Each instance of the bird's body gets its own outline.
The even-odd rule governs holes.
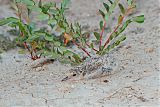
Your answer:
[[[107,55],[99,57],[94,57],[87,60],[81,65],[73,68],[74,69],[70,69],[68,73],[67,72],[67,76],[61,81],[63,81],[74,78],[75,80],[75,78],[78,79],[93,79],[108,75],[117,70],[118,66],[117,60],[111,56],[110,55]]]

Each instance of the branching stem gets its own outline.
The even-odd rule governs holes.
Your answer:
[[[116,32],[121,25],[125,16],[127,16],[129,13],[134,7],[129,7],[126,12],[122,17],[121,19],[121,23],[118,23],[118,24],[115,28],[114,30],[109,36],[107,40],[104,45],[103,49],[107,46],[110,41],[110,38],[112,34]]]
[[[98,52],[98,50],[93,47],[92,49],[96,52]],[[87,43],[85,44],[89,47],[91,46]]]
[[[91,56],[88,51],[83,48],[78,45],[80,44],[78,44],[73,40],[72,39],[73,44],[74,44],[79,48],[81,48],[90,58]]]

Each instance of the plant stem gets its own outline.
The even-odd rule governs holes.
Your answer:
[[[32,61],[33,60],[36,60],[38,58],[36,54],[36,56],[33,56],[33,53],[28,46],[26,42],[23,43],[24,46],[29,52],[31,56]],[[22,15],[19,9],[19,7],[17,3],[16,4],[16,5],[18,9],[17,13],[18,12],[17,14],[21,22],[22,22]],[[23,32],[21,31],[20,30],[20,34],[23,38],[25,36]]]
[[[90,58],[91,56],[88,51],[83,48],[78,45],[80,44],[77,44],[73,39],[72,41],[77,47],[82,49]]]
[[[38,55],[34,56],[33,57],[33,53],[28,46],[26,42],[23,43],[24,46],[29,52],[31,56],[31,59],[34,60],[41,58],[37,56]],[[24,33],[22,32],[21,31],[21,36],[24,37]],[[34,51],[36,55],[36,50],[34,50]]]
[[[110,41],[110,38],[113,33],[115,33],[122,23],[125,16],[129,15],[127,14],[135,7],[129,7],[124,15],[123,14],[121,21],[122,19],[121,23],[120,23],[116,26],[114,30],[109,36],[107,40],[104,45],[103,49],[107,46]]]
[[[41,57],[36,54],[37,52],[36,48],[35,50],[34,48],[35,58],[38,59]]]
[[[110,34],[107,40],[104,45],[104,49],[110,41],[110,38],[113,33],[116,32],[120,25],[121,24],[117,25],[113,32]]]
[[[33,59],[33,55],[32,52],[27,45],[25,41],[23,44],[26,49],[30,52],[31,58],[32,59]]]
[[[92,49],[97,52],[99,51],[93,47]],[[90,47],[88,43],[85,44],[89,47]]]

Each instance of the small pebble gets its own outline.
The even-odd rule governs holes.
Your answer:
[[[148,53],[153,53],[154,52],[154,48],[148,48],[144,50]]]
[[[132,48],[131,47],[131,46],[127,46],[126,49]]]
[[[34,70],[36,71],[39,72],[37,71],[42,71],[44,69],[42,67],[38,67]]]

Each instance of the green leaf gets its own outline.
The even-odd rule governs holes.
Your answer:
[[[35,31],[34,34],[37,35],[41,36],[46,35],[46,33],[42,31]]]
[[[60,48],[63,52],[67,50],[67,48],[63,46],[60,46]]]
[[[121,24],[123,20],[121,19],[123,18],[122,15],[119,15],[118,20],[118,24]]]
[[[100,21],[100,25],[99,23],[100,27],[101,31],[103,28],[103,21]]]
[[[104,3],[103,4],[104,6],[108,13],[109,10],[109,8],[108,4]]]
[[[111,47],[112,46],[108,45],[107,48],[103,49],[103,52],[102,50],[101,55],[104,55],[110,51]]]
[[[62,7],[63,8],[67,8],[65,7],[69,4],[70,0],[63,0],[61,5]]]
[[[44,56],[50,56],[52,53],[51,52],[44,49],[44,54],[43,52]]]
[[[0,26],[1,26],[14,22],[18,22],[20,20],[18,19],[13,17],[9,17],[9,18],[0,19]]]
[[[82,62],[82,60],[78,54],[73,54],[73,56],[71,57],[73,57],[75,61],[73,62],[80,63]]]
[[[81,39],[82,46],[86,47],[85,46],[86,42],[86,39],[82,38]]]
[[[46,14],[41,13],[41,14],[38,15],[38,19],[43,21],[44,20],[50,19],[48,18],[50,17]]]
[[[141,16],[137,16],[132,19],[132,21],[139,23],[143,23],[145,19],[144,15],[139,15]]]
[[[99,8],[99,11],[103,18],[105,17],[105,13],[101,10]]]
[[[92,42],[90,45],[90,48],[94,49],[92,48],[94,48],[94,44]]]
[[[45,35],[45,40],[49,41],[53,41],[53,36],[51,35]]]
[[[73,37],[76,38],[80,37],[79,34],[74,34]]]
[[[121,42],[125,40],[126,40],[126,36],[124,35],[122,35],[119,39]]]
[[[110,40],[112,40],[112,39],[117,37],[118,36],[116,32],[112,33],[112,35],[110,36]]]
[[[57,51],[61,54],[63,54],[63,52],[58,46]]]
[[[61,57],[61,55],[54,52],[51,54],[51,56],[53,59],[57,59]]]
[[[32,35],[28,37],[27,41],[30,42],[31,42],[39,38],[39,35]]]
[[[36,28],[36,27],[35,23],[31,22],[28,26],[27,24],[27,27],[30,33],[32,34]]]
[[[19,3],[23,0],[15,0],[16,3]]]
[[[106,22],[107,22],[109,18],[109,14],[105,14],[105,18]]]
[[[118,4],[119,0],[115,0],[114,3],[112,3],[111,7],[110,5],[109,14],[111,14],[113,12],[115,8]]]
[[[58,22],[54,19],[52,19],[48,20],[48,22],[49,26],[51,24],[52,25],[56,25],[57,23]]]
[[[44,4],[43,7],[48,8],[57,6],[56,5],[56,3],[54,2],[48,2]]]
[[[39,6],[41,9],[42,5],[42,0],[39,0],[38,4],[38,8]]]
[[[113,3],[111,0],[108,0],[112,5]]]
[[[47,14],[48,12],[51,8],[52,7],[56,6],[54,5],[56,4],[52,2],[48,2],[50,3],[47,3],[40,7],[41,8],[43,13]]]
[[[21,0],[21,2],[29,6],[33,6],[35,4],[33,0]]]
[[[121,42],[125,40],[126,40],[126,36],[122,35],[124,36],[122,36],[111,46],[114,46],[111,48],[114,48],[116,46],[120,45]]]
[[[119,0],[115,0],[114,3],[112,3],[109,9],[109,12],[105,14],[103,13],[100,13],[103,15],[104,14],[104,17],[106,21],[107,22],[110,16],[113,12],[115,8],[118,4]]]
[[[53,43],[55,44],[54,45],[58,47],[62,44],[61,43],[57,41]]]
[[[100,52],[103,51],[104,47],[105,46],[101,46],[99,49]]]
[[[125,15],[125,10],[122,4],[120,3],[118,4],[120,9],[123,15],[124,13]]]
[[[118,35],[123,32],[126,28],[132,21],[131,20],[127,20],[120,29],[119,29],[117,33]]]
[[[120,45],[120,43],[124,41],[126,38],[127,37],[123,35],[119,37],[118,40],[117,40],[109,46],[107,50],[110,51],[110,50],[115,48],[116,46]]]
[[[57,52],[53,52],[45,50],[44,52],[44,56],[49,56],[53,58],[53,59],[57,59],[61,57],[61,55],[56,53]]]
[[[17,22],[14,22],[10,23],[7,25],[13,28],[16,28],[14,27],[18,26]]]
[[[28,6],[29,9],[36,12],[42,12],[42,9],[36,6]]]
[[[55,9],[50,9],[49,12],[50,14],[55,15],[59,12]]]
[[[26,50],[25,49],[21,49],[17,52],[20,54],[25,54],[26,52]]]
[[[64,52],[64,56],[67,57],[74,55],[72,54],[74,53],[68,50]]]
[[[96,32],[94,32],[94,36],[95,36],[97,40],[100,40],[100,34]]]
[[[129,6],[131,6],[133,4],[133,0],[127,0]]]

